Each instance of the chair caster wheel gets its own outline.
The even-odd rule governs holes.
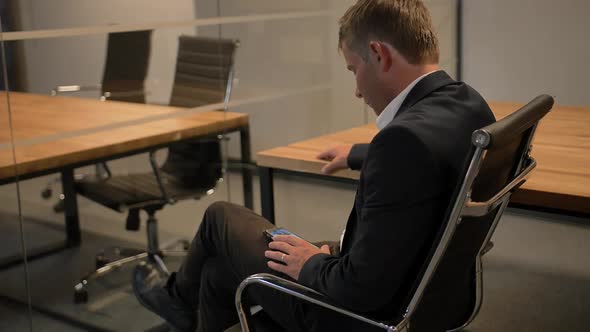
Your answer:
[[[74,293],[74,303],[77,304],[87,303],[88,301],[88,294],[87,290],[83,289],[81,290],[75,290]]]
[[[56,213],[60,213],[64,212],[64,202],[63,200],[59,200],[53,207],[54,212]]]
[[[52,195],[52,190],[51,188],[48,188],[44,189],[41,193],[41,197],[45,199],[49,199]]]

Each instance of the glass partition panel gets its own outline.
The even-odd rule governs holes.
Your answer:
[[[30,304],[29,279],[27,262],[25,258],[27,254],[26,244],[33,239],[26,238],[22,228],[28,228],[21,215],[19,191],[20,187],[19,178],[15,176],[19,166],[15,164],[13,139],[14,133],[13,120],[9,103],[9,95],[8,91],[16,85],[14,60],[17,52],[14,43],[4,42],[4,33],[10,25],[8,12],[10,8],[4,3],[0,3],[0,163],[0,199],[3,203],[0,207],[0,278],[2,282],[0,286],[0,331],[32,331],[32,313]]]
[[[195,5],[192,0],[174,0],[173,2],[152,0],[128,0],[124,1],[110,0],[95,1],[90,0],[11,0],[14,9],[14,18],[19,22],[13,31],[24,31],[29,32],[41,30],[74,29],[79,32],[88,32],[97,27],[114,26],[124,24],[131,24],[141,26],[149,26],[167,24],[177,25],[185,21],[190,21],[194,19]]]
[[[67,325],[68,329],[145,331],[163,322],[142,308],[132,294],[130,282],[135,266],[141,261],[175,271],[183,258],[172,255],[154,255],[167,246],[182,251],[186,244],[175,240],[192,238],[207,207],[214,201],[231,201],[269,216],[260,205],[271,202],[276,211],[276,222],[310,240],[338,240],[354,197],[354,174],[350,177],[318,178],[317,153],[338,143],[323,136],[358,128],[374,130],[374,113],[354,96],[355,78],[347,69],[337,46],[338,19],[354,1],[213,1],[189,0],[167,1],[23,1],[11,1],[15,25],[3,37],[16,50],[10,70],[15,71],[10,101],[15,136],[14,151],[21,173],[21,201],[25,226],[25,238],[43,239],[42,246],[53,248],[48,255],[30,261],[30,281],[35,331],[45,330],[47,322]],[[429,1],[441,38],[443,67],[454,76],[456,70],[454,1]],[[297,153],[285,157],[296,166],[263,164],[262,154],[286,147]],[[259,190],[264,174],[260,165],[294,172],[275,172],[273,196]],[[127,256],[133,262],[102,275],[114,260]],[[27,242],[28,250],[37,249],[38,239]],[[314,164],[312,168],[298,168],[299,162]],[[305,177],[301,173],[314,173],[316,177]]]
[[[427,0],[425,2],[432,16],[434,25],[439,38],[440,56],[440,67],[444,70],[452,77],[456,79],[461,79],[459,74],[460,62],[461,64],[458,48],[460,42],[459,37],[460,33],[458,23],[460,19],[459,14],[459,9],[460,5],[458,0]]]
[[[11,94],[10,104],[16,119],[16,155],[23,165],[23,215],[48,229],[39,230],[39,234],[65,242],[66,248],[30,263],[32,302],[36,309],[70,326],[92,329],[143,331],[162,324],[162,320],[142,309],[131,291],[130,280],[136,264],[147,261],[163,270],[177,270],[182,258],[164,250],[181,251],[187,247],[207,206],[217,200],[230,200],[227,188],[229,174],[222,168],[227,164],[220,148],[226,133],[238,132],[248,124],[246,116],[226,112],[225,100],[234,42],[223,43],[217,38],[196,38],[195,26],[184,27],[44,38],[30,38],[12,41],[25,51],[27,85]],[[27,229],[27,237],[34,237],[37,231]],[[118,268],[112,264],[130,262]]]

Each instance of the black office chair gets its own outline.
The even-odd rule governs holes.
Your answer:
[[[138,230],[140,226],[140,210],[147,212],[147,250],[122,249],[116,248],[112,250],[118,257],[111,261],[104,253],[97,256],[97,270],[84,277],[75,287],[75,302],[86,302],[88,295],[86,288],[89,280],[108,274],[120,266],[147,258],[156,263],[163,272],[168,272],[162,258],[173,253],[159,247],[155,213],[167,205],[186,199],[197,199],[201,196],[211,194],[222,175],[222,162],[219,136],[215,136],[177,142],[169,147],[166,161],[160,166],[156,163],[155,151],[149,152],[149,159],[153,172],[139,174],[113,175],[106,177],[85,178],[76,182],[77,193],[113,210],[128,213],[126,224],[128,230]],[[180,36],[174,83],[170,100],[170,106],[187,107],[194,107],[223,101],[227,107],[231,93],[233,74],[234,54],[239,42],[233,40]],[[188,249],[188,241],[181,241],[184,249]],[[178,246],[174,242],[171,247]]]
[[[152,30],[109,33],[107,39],[106,57],[102,79],[102,83],[94,85],[63,85],[57,86],[50,92],[54,96],[61,94],[91,91],[100,92],[99,98],[103,101],[112,100],[139,103],[145,103],[146,94],[144,84],[147,74],[151,49],[151,40]],[[47,200],[53,196],[53,185],[61,180],[59,176],[49,181],[40,195]],[[95,170],[95,174],[102,177],[108,177],[111,173],[106,163],[97,163]],[[54,212],[64,212],[64,198],[62,193],[54,207]],[[87,175],[78,173],[77,178],[81,179]]]
[[[144,84],[147,73],[149,63],[151,48],[151,38],[152,30],[139,30],[141,31],[119,32],[109,33],[107,39],[107,45],[104,69],[101,83],[94,85],[60,85],[55,87],[51,92],[52,95],[86,91],[95,91],[100,92],[100,100],[109,100],[107,99],[122,101],[141,103],[145,103],[145,93]]]
[[[391,313],[391,321],[375,321],[340,307],[325,296],[309,288],[270,274],[258,274],[249,277],[242,282],[236,293],[236,307],[239,315],[242,331],[252,331],[250,309],[245,305],[248,286],[255,285],[268,287],[322,307],[364,322],[369,326],[388,331],[432,331],[452,327],[451,331],[461,330],[473,321],[481,306],[483,293],[482,264],[481,258],[483,249],[491,237],[512,193],[525,182],[527,177],[536,164],[535,160],[531,157],[532,141],[538,122],[550,111],[554,102],[551,96],[541,95],[514,113],[495,123],[474,132],[472,136],[472,147],[470,161],[464,168],[462,180],[457,187],[438,234],[420,272],[407,282],[407,301],[399,306],[399,311]],[[457,313],[452,317],[443,315],[446,300],[460,296],[469,305],[470,311]],[[470,293],[465,290],[465,279],[459,280],[460,276],[469,275],[471,270],[474,274]]]

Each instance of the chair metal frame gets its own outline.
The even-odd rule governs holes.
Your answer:
[[[509,202],[512,193],[526,181],[537,164],[530,154],[532,149],[532,141],[539,122],[535,121],[526,139],[527,150],[522,152],[511,181],[502,188],[489,200],[482,202],[473,201],[471,197],[472,186],[480,170],[482,163],[486,156],[486,151],[491,145],[491,134],[484,128],[474,131],[472,138],[472,144],[475,149],[457,195],[454,199],[453,207],[448,218],[448,222],[424,273],[406,308],[402,320],[393,325],[367,318],[340,307],[324,295],[310,288],[274,275],[266,273],[255,274],[243,280],[236,291],[235,304],[238,314],[242,331],[247,332],[251,331],[249,324],[250,312],[244,308],[245,296],[248,287],[256,284],[283,292],[303,300],[342,314],[390,332],[410,330],[410,320],[438,266],[441,261],[457,227],[463,221],[463,217],[478,216],[483,216],[497,208],[498,210],[476,257],[475,266],[476,271],[475,275],[476,289],[474,308],[470,316],[464,324],[448,331],[452,332],[461,330],[471,323],[477,315],[483,302],[483,278],[482,251],[491,238],[503,213]],[[551,98],[551,106],[553,102],[551,97],[545,95],[536,98]]]

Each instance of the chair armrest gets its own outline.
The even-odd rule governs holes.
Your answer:
[[[149,93],[144,90],[131,90],[129,91],[105,91],[101,97],[100,99],[103,101],[107,100],[111,98],[119,98],[132,97],[145,95],[149,95]]]
[[[64,93],[70,93],[86,91],[102,91],[102,84],[98,84],[96,85],[90,85],[86,86],[76,85],[60,85],[55,87],[51,91],[51,95],[54,96]],[[149,93],[144,90],[132,90],[128,91],[104,91],[100,98],[101,101],[105,101],[111,98],[120,98],[140,96],[145,95],[149,95]]]
[[[106,177],[103,177],[104,179],[108,179],[112,177],[112,173],[110,169],[110,168],[106,162],[101,162],[96,164],[96,170],[97,176],[101,177],[103,176],[103,174],[101,174],[102,169],[106,173]]]
[[[55,87],[51,91],[51,96],[55,96],[61,93],[68,93],[86,91],[100,91],[102,86],[101,84],[96,84],[98,85],[90,85],[86,86],[76,85],[59,85]]]
[[[499,206],[504,200],[509,198],[509,195],[525,183],[531,172],[537,166],[536,160],[532,158],[529,158],[530,164],[515,178],[501,189],[496,195],[485,202],[476,202],[469,200],[464,208],[463,215],[479,217],[484,216]]]
[[[406,325],[403,320],[404,326],[390,326],[364,317],[342,308],[338,306],[331,301],[324,295],[312,289],[294,282],[266,273],[262,273],[253,275],[245,279],[239,286],[236,293],[235,302],[242,327],[242,331],[249,331],[247,317],[242,305],[243,297],[248,286],[256,284],[279,291],[325,308],[364,322],[387,331],[398,331]]]

